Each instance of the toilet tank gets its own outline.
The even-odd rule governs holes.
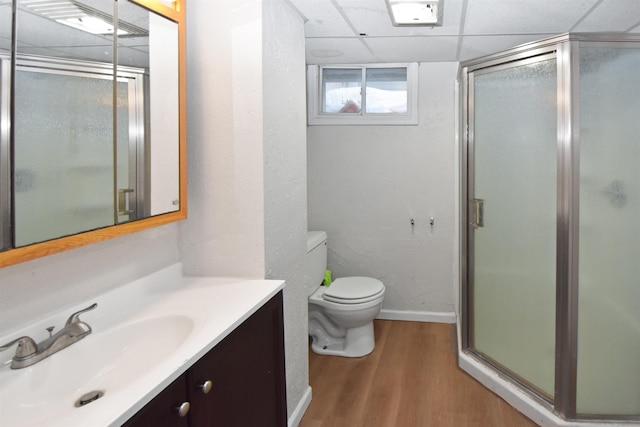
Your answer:
[[[309,296],[320,286],[324,278],[327,265],[327,234],[323,231],[309,231],[307,234],[307,254],[306,261],[307,265],[306,284],[305,284],[307,292]]]

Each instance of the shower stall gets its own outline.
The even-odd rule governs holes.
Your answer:
[[[461,64],[459,83],[460,90],[461,182],[461,366],[483,378],[484,382],[503,381],[507,391],[549,414],[550,419],[635,423],[640,421],[640,35],[602,34],[566,34]]]

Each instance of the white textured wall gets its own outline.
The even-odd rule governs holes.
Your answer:
[[[262,67],[262,13],[260,0],[222,0],[218,1],[190,0],[187,9],[187,78],[189,221],[183,226],[182,253],[186,271],[193,274],[240,276],[264,278],[264,215]]]
[[[266,278],[284,279],[288,282],[284,294],[285,326],[285,346],[288,408],[290,417],[308,389],[308,365],[307,294],[303,285],[305,269],[307,218],[306,145],[305,51],[303,21],[284,1],[266,1],[263,5],[263,66],[265,227]]]
[[[161,227],[98,243],[58,254],[0,269],[0,336],[5,336],[21,326],[73,306],[92,297],[123,285],[151,273],[178,262],[178,228],[176,224],[169,224]],[[48,334],[43,330],[41,335],[33,338],[45,339]]]
[[[284,0],[222,0],[218,1],[190,0],[188,8],[188,50],[189,220],[183,227],[182,251],[186,273],[276,278],[287,280],[284,297],[285,342],[288,408],[290,416],[308,388],[307,322],[307,298],[300,286],[306,252],[306,141],[304,39],[302,18],[295,14]]]
[[[454,265],[456,176],[455,171],[454,84],[458,63],[421,63],[419,75],[419,126],[312,126],[308,128],[308,189],[309,229],[328,231],[329,265],[335,276],[366,275],[379,278],[387,286],[383,310],[392,312],[418,312],[436,318],[442,313],[449,315],[454,312]],[[434,216],[435,224],[432,229],[427,221]],[[415,218],[415,227],[410,226],[410,217]]]

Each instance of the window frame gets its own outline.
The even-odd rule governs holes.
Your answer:
[[[418,125],[418,77],[419,63],[386,63],[384,64],[324,64],[308,65],[307,70],[308,122],[309,126],[316,125]],[[366,70],[376,68],[407,68],[407,113],[366,113]],[[362,79],[363,101],[360,113],[328,113],[321,111],[324,99],[322,78],[324,69],[360,69],[362,73]]]

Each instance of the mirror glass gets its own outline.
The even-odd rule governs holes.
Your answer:
[[[0,165],[5,190],[0,186],[2,234],[2,250],[10,249],[180,210],[179,147],[179,58],[178,24],[133,2],[105,0],[14,0],[16,13],[15,56],[11,55],[11,19],[12,1],[0,0],[0,55],[2,92],[0,117],[2,121],[2,161]],[[13,69],[13,81],[8,77]]]

